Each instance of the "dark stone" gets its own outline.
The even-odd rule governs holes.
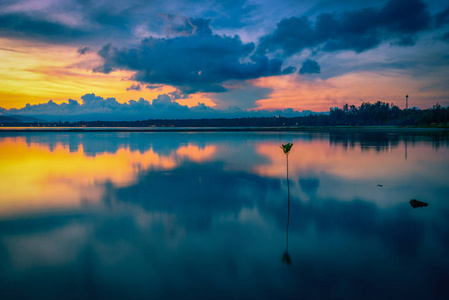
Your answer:
[[[421,207],[427,207],[428,205],[429,204],[415,199],[411,199],[410,201],[410,205],[414,208]]]

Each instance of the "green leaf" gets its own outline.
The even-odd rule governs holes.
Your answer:
[[[292,143],[286,143],[288,144],[283,144],[279,147],[282,149],[283,149],[284,154],[288,155],[293,145]]]

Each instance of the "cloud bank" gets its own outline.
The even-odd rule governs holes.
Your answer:
[[[307,49],[319,50],[327,52],[343,50],[351,50],[359,53],[376,47],[385,41],[393,40],[398,46],[409,46],[414,45],[419,32],[429,29],[431,21],[431,16],[425,3],[420,0],[403,1],[399,0],[391,0],[383,8],[368,8],[340,13],[323,13],[318,15],[314,21],[306,16],[286,18],[281,21],[274,32],[261,38],[258,50],[261,53],[280,51],[285,56],[289,56]]]
[[[127,121],[153,119],[179,119],[220,118],[256,117],[281,116],[289,117],[307,115],[315,112],[307,111],[298,112],[292,109],[287,109],[272,111],[253,111],[245,110],[235,106],[230,107],[226,110],[218,110],[201,103],[191,107],[180,104],[173,100],[179,99],[179,93],[162,94],[150,102],[142,98],[137,101],[131,99],[126,103],[120,103],[114,98],[103,98],[92,93],[81,96],[82,104],[75,100],[70,99],[66,102],[58,104],[51,100],[46,103],[33,105],[28,104],[24,107],[19,109],[13,108],[10,109],[0,108],[0,114],[6,116],[23,115],[37,117],[49,121],[59,121],[62,115],[63,121],[94,121],[98,120],[107,121]]]
[[[300,74],[307,74],[320,73],[321,71],[319,64],[315,61],[310,59],[307,59],[307,60],[303,62],[302,66],[299,71]]]
[[[183,27],[177,28],[178,32],[184,35],[171,38],[159,38],[151,37],[143,39],[137,47],[119,48],[109,44],[103,47],[97,54],[103,59],[103,64],[93,70],[97,72],[108,73],[118,69],[124,69],[136,72],[133,79],[142,83],[171,85],[179,89],[184,93],[209,92],[223,92],[228,91],[224,83],[229,80],[245,80],[268,76],[282,75],[282,60],[276,58],[270,59],[266,55],[254,54],[255,43],[243,43],[238,36],[224,36],[214,35],[209,25],[210,20],[198,19],[188,19]]]
[[[152,36],[142,39],[139,45],[120,48],[111,44],[104,45],[98,54],[104,62],[93,71],[107,74],[116,70],[130,70],[135,72],[133,80],[146,84],[162,84],[174,86],[184,93],[209,92],[217,93],[229,91],[228,81],[233,80],[241,81],[263,77],[287,75],[296,72],[296,67],[291,65],[282,67],[284,60],[307,49],[314,54],[346,50],[358,53],[373,49],[386,42],[393,46],[413,46],[419,38],[420,34],[436,26],[441,27],[447,23],[447,9],[436,15],[432,16],[426,4],[420,0],[391,0],[380,7],[371,7],[350,11],[321,13],[313,17],[304,16],[295,16],[282,19],[274,31],[261,37],[257,46],[254,42],[244,43],[238,35],[231,36],[214,34],[210,26],[212,19],[196,18],[183,18],[170,15],[164,15],[167,24],[165,30],[170,36],[164,38]],[[317,61],[309,59],[300,68],[299,74],[318,74],[322,71]]]
[[[197,93],[212,93],[209,98],[221,107],[237,105],[242,108],[255,108],[254,102],[269,97],[255,97],[267,91],[256,91],[250,86],[251,80],[273,76],[286,76],[281,79],[287,82],[294,76],[300,80],[317,79],[325,80],[351,73],[370,72],[412,74],[416,77],[434,78],[428,87],[440,91],[432,93],[435,97],[448,91],[439,81],[446,75],[443,71],[435,72],[433,66],[435,61],[439,69],[444,68],[449,38],[449,7],[439,0],[391,0],[358,2],[354,0],[335,2],[323,0],[309,2],[292,0],[276,2],[269,0],[260,1],[236,0],[229,1],[183,0],[152,1],[134,0],[125,1],[113,0],[84,1],[74,0],[60,1],[16,0],[0,4],[0,39],[31,41],[32,48],[22,48],[11,42],[6,51],[28,51],[42,47],[39,51],[52,51],[46,45],[70,44],[66,48],[74,52],[78,61],[72,64],[68,59],[66,67],[73,74],[81,72],[83,77],[99,77],[106,81],[110,77],[97,74],[85,75],[86,70],[107,74],[117,70],[131,71],[132,77],[125,78],[134,81],[114,92],[117,98],[124,99],[121,93],[153,90],[162,94],[164,85],[175,87],[186,95]],[[60,98],[54,94],[38,95],[43,98],[60,100],[74,97],[66,94]],[[76,94],[80,95],[88,91],[105,92],[92,86]],[[432,59],[416,58],[422,52]],[[52,60],[44,70],[50,70],[54,67]],[[280,100],[274,107],[281,107],[284,103]],[[20,99],[21,105],[31,100]],[[16,93],[13,87],[10,94]]]

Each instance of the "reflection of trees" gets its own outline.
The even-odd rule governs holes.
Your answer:
[[[336,145],[341,146],[345,149],[349,148],[353,149],[357,146],[360,146],[361,150],[374,150],[378,152],[382,151],[386,151],[390,148],[397,148],[402,137],[398,135],[392,135],[385,132],[331,132],[329,136],[329,140],[331,145]]]
[[[287,180],[288,196],[288,213],[287,217],[286,238],[286,250],[283,255],[282,258],[282,262],[288,264],[286,265],[291,265],[292,261],[290,256],[288,252],[288,236],[289,224],[290,204],[290,193],[289,188],[288,167],[288,155],[293,145],[292,143],[287,143],[289,144],[283,144],[280,146],[283,150],[284,154],[286,155],[287,171],[286,176]]]
[[[332,146],[340,146],[345,149],[350,148],[359,147],[363,150],[373,150],[379,152],[397,148],[401,145],[401,142],[408,143],[413,147],[418,143],[432,143],[435,149],[442,145],[446,146],[449,145],[448,133],[444,131],[420,132],[409,132],[391,131],[358,131],[354,129],[347,131],[341,130],[329,131],[329,141]]]
[[[407,160],[407,152],[408,140],[409,139],[405,138],[405,160]]]

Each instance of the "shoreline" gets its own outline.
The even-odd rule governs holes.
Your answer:
[[[387,126],[302,126],[300,127],[0,127],[0,132],[75,132],[81,132],[85,133],[90,132],[309,132],[349,131],[384,132],[449,132],[449,128],[439,127],[419,127],[413,126],[409,127]]]

